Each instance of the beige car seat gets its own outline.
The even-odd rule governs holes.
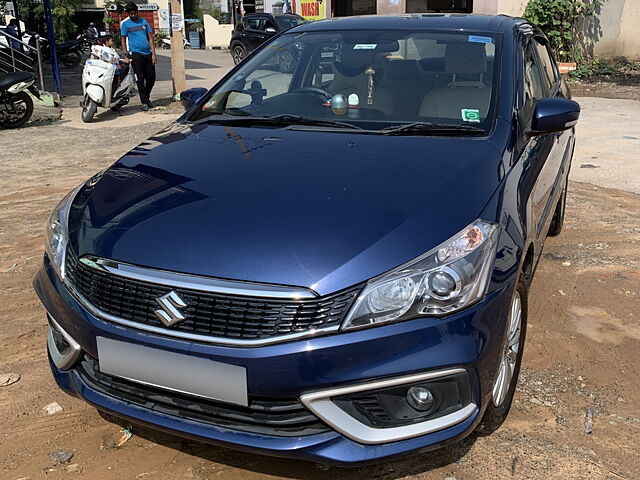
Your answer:
[[[366,99],[368,82],[368,76],[364,73],[370,63],[371,53],[367,50],[354,50],[345,45],[341,54],[340,61],[336,61],[333,66],[334,77],[330,84],[329,89],[332,94],[341,94],[347,97],[352,94],[357,94],[361,102]]]
[[[490,103],[491,93],[491,88],[485,84],[484,79],[487,69],[487,58],[484,44],[476,43],[447,45],[445,52],[445,69],[447,73],[452,75],[452,79],[446,87],[432,90],[425,96],[420,109],[420,116],[462,120],[462,109],[474,109],[479,111],[480,121],[486,117]]]

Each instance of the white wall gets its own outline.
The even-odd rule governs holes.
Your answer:
[[[221,24],[214,18],[209,15],[204,15],[205,45],[206,48],[217,47],[228,47],[230,42],[231,36],[233,29],[233,25],[227,25]]]
[[[590,50],[597,56],[604,57],[625,56],[632,60],[640,60],[640,34],[638,30],[640,23],[640,0],[605,0],[595,19],[586,23],[587,44],[591,44]],[[504,14],[521,17],[529,0],[474,0],[474,13],[497,14]]]

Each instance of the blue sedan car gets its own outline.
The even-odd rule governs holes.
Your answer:
[[[54,211],[48,224],[44,262],[33,284],[48,314],[48,357],[59,388],[117,417],[189,438],[257,453],[343,465],[385,460],[397,455],[436,448],[464,438],[478,428],[491,433],[506,419],[514,395],[525,342],[528,292],[546,237],[561,232],[579,106],[571,100],[543,33],[525,20],[503,16],[411,15],[336,19],[305,24],[281,34],[250,55],[209,91],[194,89],[182,94],[189,109],[180,119],[68,194]],[[294,52],[290,71],[283,73],[276,63],[282,51]]]

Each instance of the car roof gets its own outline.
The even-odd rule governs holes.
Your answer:
[[[334,30],[374,29],[382,30],[419,29],[465,30],[498,33],[514,27],[526,21],[521,18],[499,15],[459,14],[406,14],[404,15],[377,15],[346,17],[336,17],[303,24],[289,31],[292,32]]]

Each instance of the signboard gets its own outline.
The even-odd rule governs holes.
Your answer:
[[[169,9],[159,9],[159,28],[163,30],[169,30]],[[183,18],[181,14],[171,14],[172,19],[171,28],[174,31],[183,30]]]
[[[154,3],[150,4],[137,4],[139,12],[140,11],[154,11],[158,10],[158,5]],[[111,11],[116,11],[117,9],[117,5],[113,4],[106,8]]]
[[[164,9],[160,9],[159,12],[159,28],[163,30],[169,30],[169,10],[170,9],[166,8]]]
[[[323,0],[291,0],[294,10],[294,12],[308,20],[317,20],[327,18],[326,11],[326,2]]]
[[[172,14],[171,16],[172,24],[171,29],[175,31],[177,31],[182,30],[183,26],[183,19],[181,14]]]

